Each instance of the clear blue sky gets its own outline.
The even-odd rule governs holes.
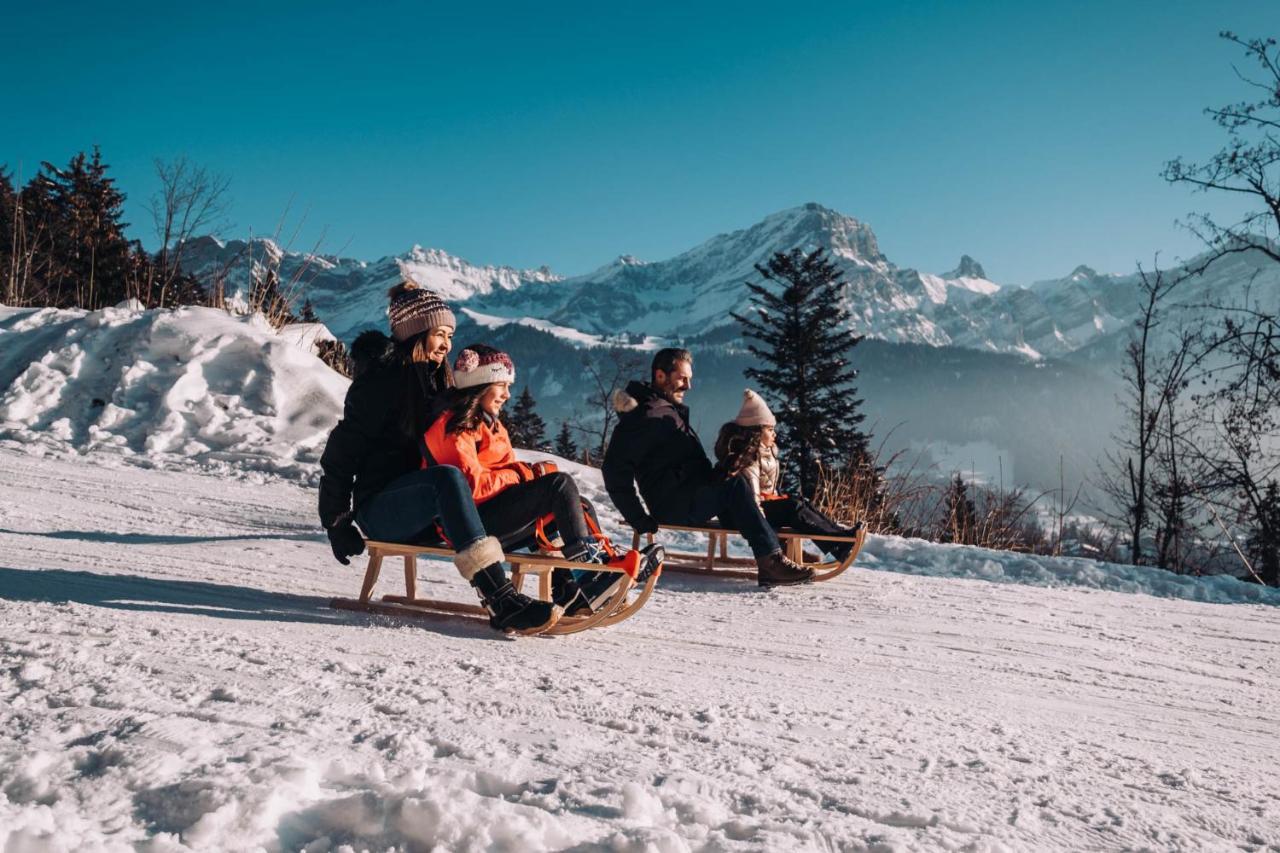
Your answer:
[[[28,178],[41,159],[61,164],[96,142],[126,193],[133,236],[152,241],[144,200],[156,189],[151,160],[183,154],[232,178],[231,236],[271,233],[292,197],[291,228],[308,213],[294,248],[306,250],[327,225],[323,250],[372,259],[423,243],[483,263],[552,267],[565,274],[586,272],[625,252],[656,261],[787,207],[814,200],[870,223],[894,263],[940,273],[971,253],[998,282],[1018,283],[1065,274],[1079,262],[1122,273],[1161,250],[1164,260],[1195,253],[1198,244],[1173,222],[1191,210],[1216,208],[1212,199],[1168,186],[1157,176],[1164,161],[1177,154],[1203,159],[1223,140],[1201,110],[1245,95],[1231,68],[1240,52],[1216,37],[1220,29],[1280,36],[1280,5],[1274,0],[1087,2],[578,3],[436,4],[415,3],[31,4],[6,9],[6,43],[0,55],[0,160]]]

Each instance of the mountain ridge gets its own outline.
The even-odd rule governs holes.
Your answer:
[[[1034,359],[1070,356],[1124,330],[1137,313],[1136,275],[1101,274],[1081,264],[1068,275],[1023,286],[1002,285],[987,278],[982,265],[966,253],[949,273],[933,274],[894,264],[881,250],[874,231],[865,222],[812,202],[776,212],[745,228],[720,233],[671,258],[645,261],[626,253],[586,275],[562,276],[546,265],[533,269],[473,264],[446,251],[414,245],[407,253],[370,261],[286,252],[270,241],[218,241],[201,237],[188,247],[188,258],[198,275],[230,265],[227,292],[246,291],[250,270],[262,266],[258,261],[228,264],[237,253],[279,259],[281,281],[308,280],[306,294],[319,314],[340,338],[350,340],[359,330],[383,325],[386,289],[406,276],[496,323],[532,320],[581,333],[582,339],[606,342],[614,338],[688,339],[733,324],[730,312],[744,304],[744,282],[760,279],[756,268],[777,251],[825,249],[848,283],[845,301],[851,315],[850,332],[888,341],[1013,353]],[[1199,299],[1260,274],[1280,276],[1256,263],[1216,265],[1191,291]]]

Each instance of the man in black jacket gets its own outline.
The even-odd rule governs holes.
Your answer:
[[[620,416],[603,460],[603,479],[609,495],[630,526],[642,533],[656,533],[659,523],[698,525],[718,516],[722,524],[738,529],[748,541],[757,560],[760,586],[797,584],[810,581],[814,572],[787,559],[777,536],[759,509],[749,482],[741,475],[719,480],[714,474],[712,465],[690,421],[684,398],[692,383],[692,356],[687,350],[670,348],[658,351],[652,362],[650,383],[633,381],[614,398]]]

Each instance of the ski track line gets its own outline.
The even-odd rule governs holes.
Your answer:
[[[482,627],[450,623],[435,631],[410,621],[330,612],[326,597],[355,594],[364,565],[339,566],[313,524],[314,491],[294,483],[145,469],[109,460],[38,458],[0,449],[0,758],[0,838],[45,840],[51,849],[299,849],[314,842],[363,849],[455,849],[778,850],[1260,849],[1280,845],[1280,787],[1272,711],[1280,699],[1275,608],[1206,604],[1084,589],[1052,589],[856,569],[827,585],[765,593],[744,582],[664,577],[645,612],[615,628],[559,639],[504,640]],[[420,574],[436,595],[474,600],[446,561],[426,561]],[[398,562],[384,569],[384,588],[398,583]]]

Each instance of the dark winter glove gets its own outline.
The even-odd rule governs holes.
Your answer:
[[[364,540],[358,529],[349,521],[342,521],[326,531],[336,560],[345,565],[350,565],[349,557],[363,553],[365,549]]]
[[[633,525],[634,530],[640,534],[656,534],[658,531],[658,522],[650,516],[646,516],[637,523]]]

